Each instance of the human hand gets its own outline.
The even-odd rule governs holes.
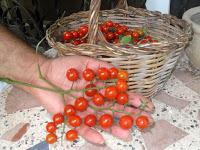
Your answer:
[[[79,56],[70,56],[66,57],[61,57],[54,59],[48,60],[41,66],[41,70],[46,79],[50,81],[55,85],[61,88],[66,90],[71,88],[73,84],[73,89],[83,89],[87,83],[80,75],[79,80],[73,83],[70,81],[66,79],[66,72],[70,67],[76,68],[79,72],[83,72],[87,67],[95,71],[100,67],[112,68],[112,66],[108,63],[87,57]],[[48,91],[37,89],[29,88],[30,93],[37,97],[42,106],[46,108],[48,112],[55,114],[56,113],[63,113],[64,108],[63,97],[59,94]],[[129,103],[131,106],[126,107],[124,111],[131,113],[133,118],[136,119],[138,115],[144,115],[148,117],[150,121],[152,124],[153,120],[149,114],[154,110],[154,106],[152,102],[148,99],[142,96],[133,93],[129,93]],[[78,129],[79,134],[88,141],[94,143],[99,144],[103,144],[104,140],[101,134],[96,130],[85,125],[81,125]],[[126,141],[131,140],[131,131],[123,129],[117,125],[113,125],[110,130],[106,130],[106,131],[119,138]],[[34,77],[31,82],[37,85],[45,87],[49,87],[49,85],[38,78]],[[94,109],[88,108],[87,111],[79,113],[80,117],[84,117],[89,114],[94,113]],[[75,100],[71,97],[65,95],[65,102],[68,104],[73,104]],[[120,110],[124,110],[124,106],[117,104],[115,104],[112,109]],[[119,117],[123,114],[117,113],[114,113],[114,117]],[[146,106],[143,111],[140,108],[145,102]],[[107,107],[111,105],[108,101],[103,107]],[[77,97],[83,95],[76,95]],[[105,113],[112,113],[108,111]]]

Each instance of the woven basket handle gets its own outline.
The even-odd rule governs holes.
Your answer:
[[[101,4],[101,0],[91,0],[90,4],[89,19],[89,29],[88,42],[91,44],[95,44],[97,32],[98,32],[98,27],[99,13]],[[117,5],[116,8],[124,9],[127,10],[128,8],[127,0],[119,0]]]

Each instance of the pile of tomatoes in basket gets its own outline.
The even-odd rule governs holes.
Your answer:
[[[100,30],[103,34],[106,41],[110,43],[116,44],[120,43],[121,44],[127,44],[140,45],[148,43],[155,43],[159,41],[157,40],[148,33],[147,29],[139,27],[131,28],[125,25],[113,22],[114,21],[107,21],[99,25],[99,28]],[[87,43],[88,30],[88,26],[86,25],[82,25],[76,30],[69,31],[65,31],[63,34],[63,39],[64,43],[70,43],[74,45],[78,45],[83,43]]]

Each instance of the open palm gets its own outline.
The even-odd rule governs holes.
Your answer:
[[[108,63],[87,57],[79,56],[70,56],[66,57],[61,57],[54,59],[49,60],[41,66],[41,70],[45,77],[54,84],[59,87],[66,90],[71,88],[73,84],[73,89],[80,89],[84,88],[87,83],[83,80],[82,75],[79,76],[79,80],[74,83],[71,82],[66,79],[66,72],[70,67],[76,68],[79,72],[83,72],[87,67],[95,71],[100,67],[112,68],[112,66]],[[55,114],[56,113],[62,113],[64,109],[63,97],[56,93],[45,91],[38,89],[31,89],[31,93],[38,98],[39,102],[51,113]],[[150,100],[142,96],[133,93],[129,93],[129,103],[131,106],[125,108],[127,112],[131,113],[133,118],[136,118],[138,114],[143,114],[149,117],[150,122],[153,121],[149,113],[154,110],[154,106]],[[78,129],[79,134],[88,141],[94,143],[99,144],[103,144],[104,140],[102,136],[99,132],[94,129],[84,125],[81,125]],[[119,138],[123,140],[131,140],[131,135],[129,130],[125,130],[121,128],[117,125],[113,125],[108,132]],[[68,104],[74,104],[74,98],[65,96],[65,102]],[[81,113],[80,116],[83,117],[94,112],[92,109],[88,108],[87,111]],[[36,80],[36,84],[47,87],[50,85],[40,80]],[[113,107],[113,109],[124,110],[124,106],[116,104]],[[140,110],[140,106],[145,103],[146,105],[143,112]],[[118,113],[114,113],[115,117],[119,117],[123,114]],[[107,101],[106,106],[110,105]],[[76,97],[81,96],[79,95],[75,95]],[[113,113],[108,111],[107,111],[107,113]]]

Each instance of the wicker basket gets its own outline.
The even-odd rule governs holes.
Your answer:
[[[138,92],[148,97],[153,95],[162,89],[162,88],[170,76],[181,53],[189,43],[191,36],[191,26],[184,21],[168,15],[163,15],[158,12],[152,12],[142,9],[131,7],[127,7],[127,3],[126,0],[121,0],[119,1],[116,9],[100,11],[101,0],[91,0],[90,11],[86,11],[73,14],[70,16],[58,20],[47,30],[46,35],[49,45],[58,50],[60,55],[83,55],[96,58],[113,64],[113,65],[126,70],[129,72],[130,76],[129,83],[128,81],[130,91]],[[107,42],[102,34],[98,29],[98,24],[99,24],[106,20],[111,20],[118,23],[127,25],[129,28],[136,27],[141,27],[145,26],[148,30],[150,34],[159,39],[159,43],[151,43],[140,46],[129,45],[128,49],[122,45],[115,45]],[[77,46],[70,44],[64,44],[60,42],[64,31],[76,28],[84,24],[89,24],[88,43]]]

